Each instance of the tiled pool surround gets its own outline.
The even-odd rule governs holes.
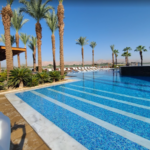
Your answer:
[[[44,116],[45,120],[50,122],[60,130],[67,135],[68,135],[68,139],[73,139],[77,149],[87,149],[91,150],[106,149],[118,150],[127,149],[131,150],[134,149],[140,150],[145,149],[150,149],[150,89],[148,85],[150,82],[150,78],[135,79],[128,77],[121,77],[118,72],[108,71],[100,71],[100,72],[79,74],[75,74],[81,81],[74,82],[35,90],[19,93],[15,94],[21,99],[21,101],[41,115]],[[61,144],[57,141],[57,137],[54,142],[58,143],[52,148],[55,149],[62,149],[56,146],[58,144],[61,145],[66,144],[63,139]],[[31,111],[27,110],[26,115],[29,116]],[[40,126],[38,132],[42,133],[40,129],[43,126]],[[20,111],[23,109],[16,105]],[[50,125],[46,130],[51,130]],[[147,85],[145,89],[143,85]],[[69,147],[68,145],[65,147]]]

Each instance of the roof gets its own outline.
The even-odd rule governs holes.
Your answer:
[[[26,48],[22,48],[12,47],[13,55],[14,56],[21,53],[26,51]],[[6,49],[5,46],[0,46],[0,61],[2,61],[6,59],[6,57],[5,53]]]

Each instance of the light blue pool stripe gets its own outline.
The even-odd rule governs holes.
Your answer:
[[[75,85],[71,84],[68,85],[73,86],[87,89],[94,90],[94,91],[98,91],[111,94],[116,95],[127,97],[131,98],[136,99],[147,101],[150,101],[150,99],[137,97],[127,95],[123,94],[116,93],[102,90],[98,90],[98,89],[91,88],[80,86]]]
[[[146,109],[150,110],[150,107],[145,106],[133,103],[120,100],[108,97],[102,96],[95,94],[90,93],[82,91],[81,91],[74,89],[62,86],[61,87],[63,88],[78,92],[90,95],[101,98],[113,101],[125,104],[132,106],[136,106],[137,107]]]
[[[107,106],[94,102],[90,101],[86,99],[75,96],[62,92],[49,88],[48,89],[48,90],[58,93],[59,93],[66,96],[73,98],[75,98],[77,100],[90,104],[104,109],[117,113],[128,117],[142,121],[150,124],[150,119],[148,118],[137,115],[123,111],[118,109]]]
[[[57,105],[65,109],[66,109],[75,114],[82,117],[83,118],[88,120],[102,127],[119,135],[130,140],[131,141],[136,143],[140,145],[149,149],[150,149],[150,141],[144,138],[132,133],[120,128],[113,125],[109,123],[92,116],[81,111],[67,105],[56,100],[42,94],[35,91],[30,91],[33,93],[36,95],[37,95]]]

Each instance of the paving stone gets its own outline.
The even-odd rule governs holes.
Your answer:
[[[37,148],[36,150],[51,150],[47,145],[43,144],[43,145]]]
[[[12,147],[16,148],[12,150],[14,150],[18,148],[20,149],[18,150],[35,150],[39,147],[44,144],[44,143],[37,134],[33,131],[29,133],[25,135],[25,134],[21,137],[17,139],[13,140],[11,145],[14,145],[10,147]]]
[[[20,125],[16,124],[16,128],[18,129],[12,131],[11,134],[11,139],[12,141],[16,139],[21,137],[23,135],[23,131],[22,128],[18,127],[23,125],[18,124]],[[29,126],[29,125],[25,125],[25,134],[28,134],[30,132],[34,130]]]

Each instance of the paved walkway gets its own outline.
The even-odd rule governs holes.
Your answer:
[[[6,98],[5,95],[0,95],[0,112],[1,112],[5,115],[9,117],[11,122],[11,139],[10,150],[51,150],[37,134],[33,129],[24,119],[12,105]]]

